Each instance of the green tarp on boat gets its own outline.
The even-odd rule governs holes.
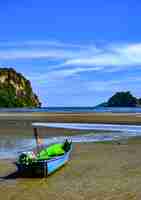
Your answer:
[[[55,145],[51,145],[51,146],[44,149],[40,151],[37,155],[37,160],[45,160],[50,158],[50,157],[63,155],[65,152],[63,148],[64,144],[53,144]]]
[[[71,144],[71,142],[70,144],[67,140],[62,144],[58,143],[56,144],[52,144],[51,146],[44,148],[37,154],[36,154],[32,151],[33,152],[29,152],[25,153],[27,152],[21,154],[18,159],[18,163],[28,165],[32,163],[33,162],[37,162],[43,160],[47,160],[52,158],[56,156],[60,156],[63,155],[70,150]]]

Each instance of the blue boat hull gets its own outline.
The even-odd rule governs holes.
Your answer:
[[[25,165],[17,163],[16,164],[17,167],[19,172],[22,173],[27,173],[31,175],[31,174],[34,175],[42,176],[44,177],[49,175],[57,170],[68,162],[72,148],[71,146],[71,149],[63,155],[61,156],[54,157],[48,160],[37,161],[32,163],[33,164]]]

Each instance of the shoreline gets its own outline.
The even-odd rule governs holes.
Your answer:
[[[57,113],[50,112],[42,113],[34,112],[30,113],[26,112],[22,112],[18,113],[19,112],[14,113],[8,112],[10,113],[1,112],[0,115],[0,121],[6,121],[4,120],[12,121],[16,120],[17,121],[30,121],[37,122],[35,121],[44,122],[53,122],[79,123],[91,123],[110,124],[114,124],[141,125],[141,113],[136,114],[132,113],[78,113],[64,112],[66,113],[60,112],[55,112]]]

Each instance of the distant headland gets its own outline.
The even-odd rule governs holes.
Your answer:
[[[132,95],[130,91],[124,91],[126,92],[121,91],[123,92],[118,92],[113,95],[113,96],[109,98],[107,102],[104,102],[96,106],[97,107],[141,107],[141,98],[136,98],[136,97]]]
[[[0,68],[0,107],[7,108],[15,108],[20,107],[18,108],[25,107],[39,107],[41,106],[41,102],[39,100],[38,96],[33,92],[30,81],[25,78],[21,73],[17,73],[13,68]]]

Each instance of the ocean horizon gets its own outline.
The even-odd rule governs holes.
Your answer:
[[[59,106],[61,107],[49,107],[33,108],[0,108],[0,112],[54,112],[54,113],[58,112],[62,112],[79,113],[84,113],[82,112],[89,113],[99,113],[103,112],[118,113],[141,113],[141,107],[63,107]]]

